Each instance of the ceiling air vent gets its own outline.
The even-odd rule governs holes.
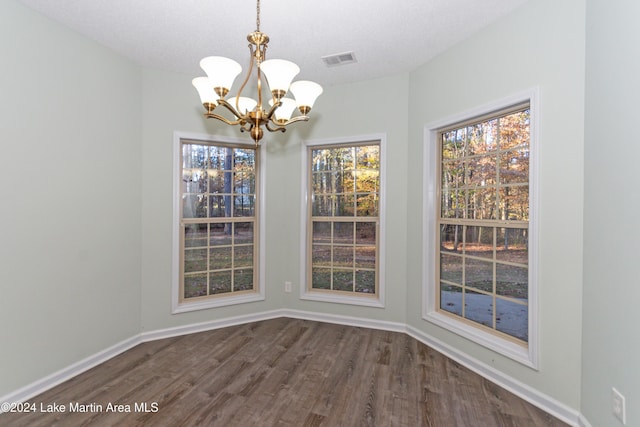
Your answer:
[[[330,67],[344,65],[357,62],[357,61],[353,52],[346,52],[344,53],[335,54],[322,57],[323,62]]]

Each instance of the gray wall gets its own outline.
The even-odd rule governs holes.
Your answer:
[[[573,408],[579,407],[580,395],[582,256],[583,159],[584,59],[584,0],[538,0],[527,3],[503,19],[449,50],[412,73],[410,83],[410,155],[407,160],[411,194],[421,194],[423,131],[424,125],[537,86],[540,92],[539,143],[539,318],[540,358],[539,371],[526,367],[437,327],[421,319],[422,271],[421,256],[433,256],[422,252],[422,197],[409,197],[407,201],[408,233],[408,253],[412,255],[408,267],[408,320],[409,324]]]
[[[0,84],[0,274],[0,396],[105,349],[138,333],[140,324],[141,194],[141,73],[137,67],[97,44],[45,19],[13,0],[0,2],[0,56],[2,60]]]
[[[627,426],[640,426],[640,370],[637,365],[640,350],[638,301],[640,301],[640,289],[637,269],[640,237],[637,219],[640,202],[638,194],[638,160],[640,156],[640,141],[635,126],[640,116],[638,97],[640,93],[640,27],[637,22],[640,15],[640,3],[635,0],[587,0],[586,62],[585,169],[584,294],[583,301],[582,392],[581,411],[593,426],[611,426],[620,425],[610,412],[611,387],[616,387],[627,399]]]

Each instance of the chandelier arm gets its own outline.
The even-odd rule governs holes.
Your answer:
[[[217,114],[211,113],[206,113],[203,115],[207,118],[214,118],[224,122],[225,123],[229,125],[240,125],[244,124],[242,119],[236,120],[231,121],[224,117]]]
[[[272,117],[271,122],[272,122],[282,127],[287,126],[290,124],[301,121],[309,121],[310,117],[306,115],[300,115],[302,116],[297,116],[288,120],[283,123],[279,123],[275,121]]]
[[[233,122],[236,124],[245,122],[246,120],[246,115],[241,114],[240,112],[225,100],[223,99],[218,99],[218,104],[223,106],[228,110],[239,120]]]
[[[265,123],[265,127],[268,131],[273,132],[279,131],[283,132],[287,131],[286,130],[282,125],[272,120]],[[275,124],[278,127],[273,128],[271,127],[271,123]]]
[[[250,78],[251,74],[254,64],[254,52],[251,44],[250,43],[249,47],[251,55],[250,56],[250,61],[249,68],[247,71],[246,76],[235,98],[236,99],[235,104],[236,104],[236,108],[240,108],[238,106],[239,99]],[[235,115],[239,116],[238,114]]]
[[[274,114],[276,109],[282,105],[282,101],[280,100],[276,100],[276,99],[272,97],[273,101],[274,101],[273,104],[267,112],[266,115],[266,120],[269,120],[275,123],[277,123],[273,117]]]

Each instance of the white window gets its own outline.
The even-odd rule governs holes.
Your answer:
[[[177,271],[174,286],[174,312],[251,301],[262,298],[260,280],[260,220],[260,194],[259,153],[254,145],[219,140],[176,137],[176,206],[174,232],[176,251],[174,265]]]
[[[425,275],[426,319],[522,361],[532,367],[535,358],[532,346],[536,329],[535,307],[536,281],[534,256],[537,245],[534,231],[535,205],[534,155],[535,147],[532,137],[532,101],[530,97],[516,102],[510,101],[429,128],[426,171],[430,176],[427,188],[433,188],[425,215],[428,227],[425,248],[427,271]]]
[[[307,142],[305,146],[303,170],[306,176],[304,191],[305,196],[303,242],[304,264],[302,298],[362,305],[382,306],[383,275],[382,277],[383,203],[383,179],[384,144],[382,139],[359,139]]]

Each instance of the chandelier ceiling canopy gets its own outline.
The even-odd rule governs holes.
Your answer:
[[[248,131],[257,146],[264,135],[263,127],[272,132],[279,131],[284,132],[286,126],[292,123],[309,120],[309,113],[316,99],[322,92],[322,88],[318,83],[302,80],[291,83],[300,70],[298,66],[292,62],[281,59],[265,59],[269,37],[260,31],[260,0],[257,0],[256,30],[248,34],[250,57],[249,69],[237,94],[230,98],[230,102],[226,100],[235,79],[242,72],[242,67],[234,60],[219,56],[206,57],[200,61],[200,66],[208,76],[194,78],[192,83],[199,93],[201,101],[206,111],[203,115],[207,118],[214,118],[233,126],[238,125],[243,133]],[[257,101],[241,95],[251,77],[254,66],[256,71]],[[268,106],[263,105],[262,89],[263,75],[270,90]],[[229,119],[213,111],[221,106],[233,116]],[[293,112],[297,108],[300,114],[292,117]],[[286,96],[290,91],[294,99]]]

